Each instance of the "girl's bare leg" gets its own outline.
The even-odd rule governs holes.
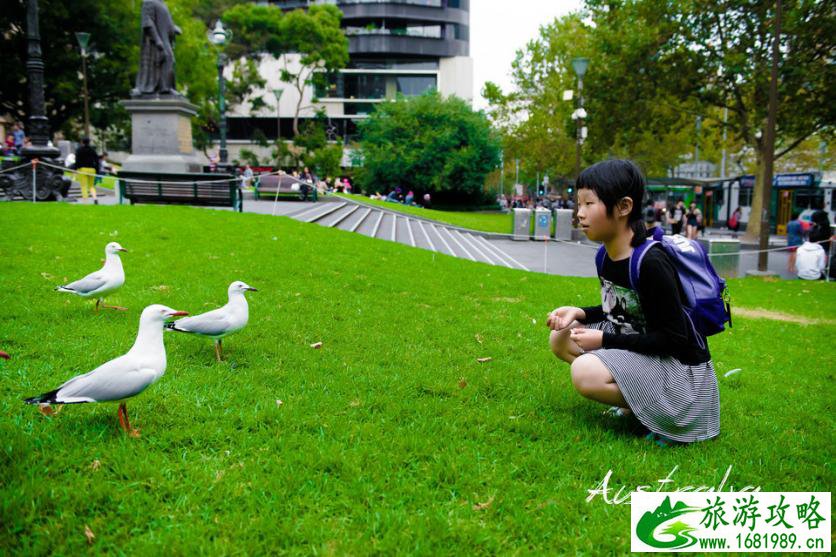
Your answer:
[[[582,354],[574,359],[571,365],[571,374],[573,383],[577,391],[586,398],[607,404],[629,409],[628,405],[608,368],[595,354]]]

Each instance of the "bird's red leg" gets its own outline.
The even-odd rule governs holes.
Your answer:
[[[123,430],[127,433],[129,429],[128,425],[126,425],[126,417],[125,415],[126,407],[124,403],[120,403],[118,409],[118,416],[120,425]]]
[[[102,307],[106,309],[112,309],[120,311],[127,311],[128,308],[120,306],[113,306],[102,304]]]
[[[121,403],[119,406],[119,410],[120,424],[125,432],[130,436],[135,438],[140,436],[139,430],[131,427],[129,420],[127,409],[125,403]]]
[[[100,298],[96,300],[96,302],[94,310],[97,315],[99,312],[99,306],[101,302],[101,300]]]
[[[47,416],[52,416],[56,414],[56,411],[48,404],[43,403],[38,405],[38,410],[42,415]]]
[[[222,341],[223,340],[220,339],[216,340],[216,351],[217,361],[220,362],[223,360]]]

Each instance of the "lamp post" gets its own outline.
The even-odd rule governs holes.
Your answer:
[[[587,134],[584,124],[587,114],[583,106],[583,78],[587,70],[589,63],[589,58],[577,57],[572,60],[572,65],[578,79],[578,109],[572,114],[572,118],[576,123],[577,136],[575,176],[576,180],[580,173],[581,159],[581,146]]]
[[[86,137],[90,138],[89,100],[88,87],[87,82],[86,59],[88,54],[87,49],[90,37],[90,33],[84,32],[76,32],[75,35],[81,51],[82,64],[83,86],[84,112],[84,132]]]
[[[44,81],[44,64],[42,54],[37,0],[25,0],[25,28],[27,48],[26,71],[29,96],[29,116],[28,127],[31,145],[23,147],[21,154],[30,164],[15,171],[0,175],[0,189],[5,189],[7,194],[19,195],[26,199],[37,200],[60,199],[65,185],[61,171],[48,166],[38,165],[38,161],[59,165],[60,150],[49,144],[50,130],[45,108]]]
[[[228,159],[228,155],[226,143],[227,128],[225,102],[225,83],[223,74],[223,70],[226,60],[223,48],[232,38],[232,32],[224,28],[221,21],[218,20],[214,28],[209,34],[209,39],[211,43],[218,47],[218,56],[217,60],[219,91],[219,112],[220,116],[219,129],[220,137],[219,166],[225,166]]]

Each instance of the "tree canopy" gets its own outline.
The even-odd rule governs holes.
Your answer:
[[[584,80],[584,97],[589,135],[584,147],[584,165],[611,155],[635,158],[649,174],[666,174],[669,169],[688,159],[696,144],[705,155],[718,156],[724,130],[729,153],[739,153],[738,160],[754,155],[756,169],[764,146],[759,131],[765,128],[769,71],[769,50],[774,30],[774,3],[749,0],[690,0],[686,2],[661,2],[654,0],[587,0],[584,9],[542,26],[539,35],[518,52],[513,65],[514,91],[503,92],[494,84],[487,83],[483,93],[491,104],[491,118],[502,130],[506,157],[523,155],[523,164],[567,176],[572,175],[569,153],[576,130],[569,116],[576,105],[559,98],[564,89],[577,89],[571,59],[580,55],[591,59]],[[806,0],[785,0],[781,48],[776,157],[782,157],[813,136],[831,142],[836,121],[836,108],[830,99],[828,86],[836,76],[833,39],[836,29],[836,14],[829,3]],[[700,133],[694,123],[698,117],[703,122]]]
[[[486,175],[499,164],[499,140],[492,131],[488,120],[484,114],[473,110],[468,103],[456,97],[442,97],[438,92],[429,92],[417,97],[399,97],[396,101],[382,103],[359,127],[361,152],[363,164],[360,174],[361,185],[368,190],[385,190],[397,187],[418,192],[435,192],[442,199],[451,200],[479,199]]]

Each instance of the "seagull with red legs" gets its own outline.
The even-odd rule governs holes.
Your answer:
[[[137,336],[133,345],[127,353],[103,364],[89,372],[75,377],[66,382],[56,389],[24,400],[27,404],[38,404],[42,414],[51,415],[55,413],[51,405],[74,404],[119,401],[118,414],[120,425],[125,432],[133,437],[139,437],[139,430],[132,428],[128,416],[125,400],[139,394],[163,376],[166,369],[166,354],[163,339],[163,328],[166,321],[172,317],[189,315],[187,312],[175,310],[163,305],[152,305],[145,308],[141,314]]]
[[[119,253],[128,251],[116,242],[109,242],[105,248],[105,262],[101,269],[73,282],[55,287],[56,291],[74,294],[83,298],[96,298],[95,310],[97,314],[100,306],[105,309],[126,310],[125,307],[104,305],[104,298],[119,289],[125,283],[125,275]]]

